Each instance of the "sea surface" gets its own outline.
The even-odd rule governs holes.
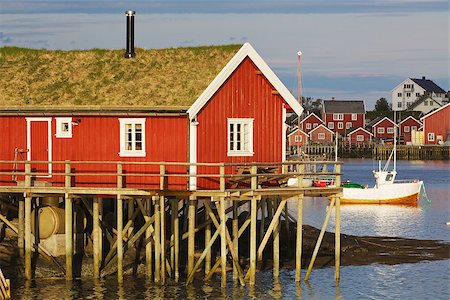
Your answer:
[[[241,287],[233,282],[229,273],[227,288],[221,288],[219,276],[207,283],[199,280],[188,286],[182,282],[178,283],[169,281],[164,287],[147,281],[144,277],[125,277],[123,285],[118,285],[115,277],[97,281],[89,280],[76,280],[68,283],[64,279],[32,281],[27,283],[21,280],[13,280],[13,299],[204,299],[450,299],[450,260],[440,260],[408,264],[390,265],[374,264],[366,266],[351,266],[341,267],[341,279],[338,286],[334,280],[334,268],[313,269],[308,283],[295,284],[295,270],[281,269],[279,280],[274,280],[271,271],[257,272],[255,287]],[[450,241],[450,203],[450,161],[398,161],[397,166],[397,179],[407,179],[416,178],[424,181],[425,189],[417,208],[385,205],[372,205],[368,206],[356,205],[341,207],[341,233],[359,235],[389,236]],[[374,185],[372,171],[378,164],[368,159],[350,159],[343,162],[344,178],[363,184]],[[305,224],[321,228],[329,201],[321,198],[305,198],[303,218]],[[327,230],[334,231],[334,220],[332,216]],[[290,210],[295,213],[295,203],[289,203]],[[304,269],[301,277],[305,276]]]

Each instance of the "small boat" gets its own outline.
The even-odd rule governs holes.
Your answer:
[[[395,180],[397,172],[393,170],[391,171],[378,170],[373,172],[376,180],[376,184],[373,188],[369,188],[353,183],[343,183],[343,195],[340,200],[340,204],[395,204],[416,206],[418,201],[419,195],[423,182],[417,179],[396,181]]]
[[[380,161],[379,164],[378,171],[372,171],[376,181],[374,188],[367,188],[363,186],[347,183],[343,183],[343,195],[340,200],[340,203],[345,204],[393,204],[417,206],[419,196],[423,183],[423,181],[416,179],[396,181],[395,178],[397,174],[396,167],[396,128],[394,131],[394,146],[390,156],[382,170]],[[393,156],[393,166],[392,170],[388,170],[390,161]],[[394,116],[394,123],[395,121],[395,114]]]

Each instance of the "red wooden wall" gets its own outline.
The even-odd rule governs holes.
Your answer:
[[[444,143],[446,140],[447,133],[450,133],[450,104],[448,104],[438,111],[423,119],[424,125],[424,138],[425,144],[438,144],[438,135],[442,137]],[[428,133],[434,133],[434,141],[429,141]]]

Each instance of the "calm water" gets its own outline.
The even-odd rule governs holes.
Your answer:
[[[221,290],[219,277],[206,284],[200,281],[186,287],[182,284],[169,282],[166,286],[157,286],[141,278],[126,277],[123,286],[118,286],[114,277],[94,283],[90,280],[80,280],[68,283],[64,280],[42,280],[26,285],[23,281],[13,282],[14,298],[33,299],[110,299],[121,298],[126,299],[197,298],[290,299],[296,298],[307,299],[450,299],[450,260],[423,262],[414,264],[357,266],[341,267],[341,280],[339,286],[334,285],[334,268],[326,268],[312,271],[309,284],[303,282],[299,285],[295,284],[295,270],[282,270],[278,281],[274,280],[270,271],[257,273],[257,285],[253,288],[234,285],[230,276],[226,288]],[[341,232],[346,234],[365,235],[381,235],[450,241],[450,226],[445,224],[450,221],[450,163],[431,161],[398,162],[398,179],[419,178],[425,182],[426,192],[431,201],[431,205],[424,198],[419,201],[420,207],[414,208],[391,206],[341,206]],[[372,160],[353,160],[346,160],[343,167],[344,177],[363,184],[373,185],[371,171],[374,167]],[[304,223],[321,228],[328,201],[320,198],[311,198],[304,202]],[[334,219],[330,219],[328,230],[333,230]],[[289,208],[295,213],[293,203]]]

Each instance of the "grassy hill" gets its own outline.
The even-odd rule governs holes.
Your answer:
[[[101,49],[64,51],[60,50],[40,50],[11,47],[0,47],[0,107],[21,106],[190,106],[238,50],[242,45],[226,45],[224,46],[210,46],[183,48],[157,49],[136,49],[136,57],[132,59],[124,59],[124,50],[109,50]]]

